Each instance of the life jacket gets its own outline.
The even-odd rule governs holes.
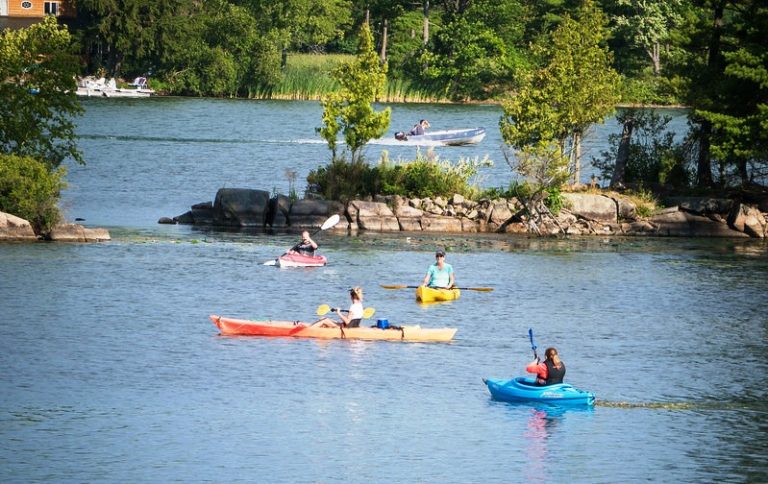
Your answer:
[[[314,249],[310,243],[302,243],[304,242],[297,244],[294,249],[295,251],[300,253],[301,255],[310,256],[314,256],[315,249]]]
[[[547,377],[545,385],[550,385],[562,383],[566,372],[566,369],[564,364],[561,360],[559,369],[555,367],[551,360],[548,359],[544,362],[547,368]]]

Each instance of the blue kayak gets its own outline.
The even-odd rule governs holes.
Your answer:
[[[534,378],[517,377],[511,380],[491,379],[483,379],[492,396],[496,400],[510,402],[519,402],[548,403],[558,405],[594,405],[595,397],[593,393],[580,390],[566,383],[545,386],[537,385]]]

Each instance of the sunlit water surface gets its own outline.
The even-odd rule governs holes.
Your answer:
[[[768,481],[768,426],[766,416],[768,249],[764,243],[740,240],[590,238],[557,241],[497,236],[442,236],[320,233],[317,239],[331,264],[317,269],[279,269],[261,264],[294,243],[296,234],[233,233],[156,224],[158,217],[183,213],[192,203],[209,200],[222,185],[288,190],[284,170],[299,170],[299,178],[329,156],[311,128],[319,123],[317,104],[166,99],[90,102],[79,129],[88,166],[70,168],[70,187],[63,197],[70,216],[85,218],[85,225],[109,226],[113,241],[99,244],[0,244],[0,442],[0,479],[4,482],[60,481],[371,482],[714,482]],[[391,323],[458,327],[457,339],[449,344],[221,337],[207,316],[212,313],[247,318],[312,320],[318,304],[347,305],[346,288],[363,285],[366,304]],[[597,394],[598,405],[590,410],[515,405],[491,401],[481,378],[519,376],[532,356],[527,330],[533,327],[540,349],[555,344],[568,368],[567,382]],[[385,290],[379,284],[418,284],[438,247],[446,247],[461,286],[494,287],[494,292],[464,291],[459,301],[425,306],[416,303],[412,290]],[[393,125],[404,126],[423,116],[439,127],[496,126],[498,107],[394,106]],[[499,140],[493,130],[479,147],[440,150],[441,157],[495,155]],[[414,149],[391,144],[386,146],[393,156],[412,156]],[[497,179],[511,176],[497,164]]]

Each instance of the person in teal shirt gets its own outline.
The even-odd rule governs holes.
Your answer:
[[[455,284],[455,276],[454,271],[451,265],[445,262],[445,252],[441,249],[436,252],[436,262],[429,267],[422,284],[434,288],[452,288]]]

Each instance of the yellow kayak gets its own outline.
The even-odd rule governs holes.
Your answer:
[[[416,297],[418,301],[423,303],[454,300],[459,298],[461,294],[460,290],[456,288],[452,289],[434,288],[421,285],[416,290]]]

